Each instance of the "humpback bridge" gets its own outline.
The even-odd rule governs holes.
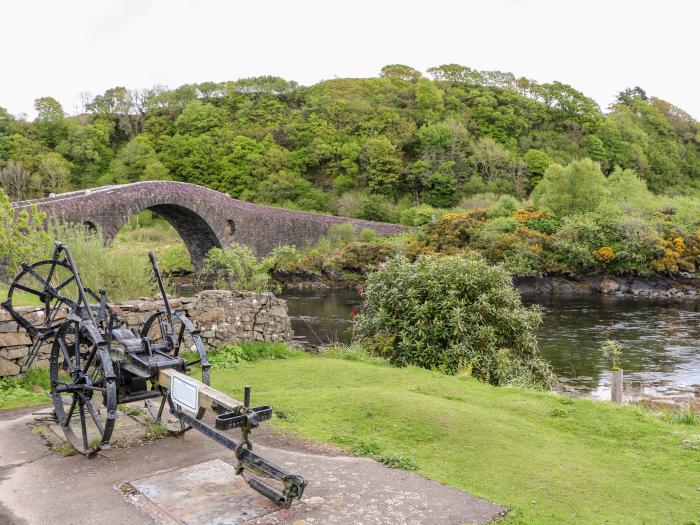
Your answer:
[[[279,245],[295,245],[301,247],[317,242],[333,224],[350,223],[359,231],[363,228],[371,228],[380,236],[394,235],[405,230],[404,226],[317,214],[248,203],[219,192],[193,184],[169,181],[148,181],[131,184],[108,186],[60,194],[42,199],[14,202],[13,207],[18,210],[26,209],[34,205],[49,218],[101,228],[106,242],[110,242],[131,216],[148,209],[165,218],[181,236],[196,267],[200,266],[207,251],[215,247],[225,247],[234,242],[250,246],[258,256],[266,255]]]

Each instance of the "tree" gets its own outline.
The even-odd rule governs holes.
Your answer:
[[[2,168],[0,168],[0,185],[5,191],[8,196],[14,200],[22,200],[26,198],[31,182],[31,173],[20,163],[14,161],[10,161]]]
[[[416,82],[415,94],[416,106],[420,122],[432,123],[441,120],[444,110],[443,91],[428,79],[422,79]]]
[[[221,110],[210,104],[202,102],[198,100],[193,100],[185,106],[184,110],[176,120],[174,126],[177,133],[197,135],[207,132],[222,125],[224,121],[224,117]]]
[[[137,135],[143,128],[143,115],[136,111],[134,92],[122,86],[107,89],[104,94],[96,96],[91,102],[87,104],[87,109],[95,114],[115,120],[117,130],[123,133],[123,136],[127,141]]]
[[[526,168],[532,179],[538,182],[544,174],[549,165],[553,163],[552,159],[543,151],[534,149],[528,150],[523,159],[525,162]]]
[[[393,78],[415,82],[422,78],[422,74],[417,70],[409,66],[401,64],[393,64],[382,67],[380,76],[384,78]]]
[[[425,202],[430,205],[441,208],[449,208],[453,206],[457,203],[457,180],[454,173],[454,161],[448,161],[443,163],[438,167],[437,171],[428,176],[424,183],[425,190],[422,195]]]
[[[506,173],[509,162],[510,156],[507,150],[499,143],[488,137],[482,137],[474,146],[474,155],[478,169],[483,174],[485,181],[491,181],[503,176]]]
[[[533,193],[533,199],[536,206],[549,209],[561,216],[593,211],[600,205],[606,194],[606,180],[600,169],[599,165],[590,159],[584,159],[580,161],[574,161],[564,167],[558,164],[552,164],[546,171],[542,180]]]
[[[59,193],[65,189],[70,176],[70,163],[56,153],[52,152],[41,156],[38,167],[37,174],[39,181],[38,185],[43,194],[52,193]]]
[[[64,111],[61,105],[58,101],[51,97],[43,97],[35,100],[34,105],[37,114],[36,125],[39,137],[48,147],[54,147],[65,135]]]
[[[361,165],[364,170],[367,181],[367,185],[371,192],[387,195],[392,195],[396,193],[398,184],[400,178],[401,162],[396,153],[395,147],[391,143],[386,137],[380,136],[381,137],[371,138],[366,141],[362,148],[361,160]]]
[[[478,71],[472,68],[455,64],[448,64],[436,67],[428,68],[428,73],[432,75],[435,80],[442,80],[455,83],[463,83],[477,85],[481,84],[483,80],[482,74]]]
[[[156,180],[169,179],[170,175],[167,169],[161,162],[147,136],[142,134],[137,136],[127,143],[117,154],[105,176],[100,178],[100,184],[128,183],[145,180]]]

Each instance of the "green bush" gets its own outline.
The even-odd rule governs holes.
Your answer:
[[[270,277],[269,271],[270,259],[258,261],[249,247],[233,243],[224,250],[220,248],[213,248],[206,254],[202,271],[202,276],[206,279],[213,279],[215,286],[222,289],[251,291],[260,292],[267,290]]]
[[[508,195],[502,195],[495,204],[488,208],[488,217],[506,217],[510,216],[520,208],[521,204],[515,197]]]
[[[512,384],[541,387],[547,387],[554,381],[550,366],[540,357],[536,339],[537,329],[541,322],[540,310],[523,306],[518,293],[512,286],[510,274],[501,268],[487,264],[479,255],[470,254],[449,256],[421,255],[413,263],[402,257],[391,258],[380,270],[368,275],[364,305],[357,319],[356,329],[357,341],[371,353],[387,358],[393,364],[401,366],[412,365],[439,370],[449,373],[467,373],[496,385]]]
[[[337,269],[365,274],[377,267],[380,264],[396,254],[396,249],[386,243],[357,241],[346,245],[340,249],[334,257],[334,265]]]
[[[374,221],[383,222],[393,222],[394,216],[390,203],[382,197],[378,195],[371,195],[362,202],[360,208],[357,218]]]
[[[401,213],[400,220],[401,224],[408,226],[420,226],[428,224],[441,215],[445,211],[425,204],[424,205],[416,206],[405,209]]]

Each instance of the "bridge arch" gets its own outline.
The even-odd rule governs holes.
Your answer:
[[[364,228],[371,228],[380,236],[402,233],[406,228],[400,225],[344,218],[254,204],[234,199],[225,194],[193,184],[170,181],[148,181],[137,183],[109,186],[60,194],[40,199],[16,202],[11,205],[18,210],[34,206],[46,213],[47,218],[82,224],[100,226],[108,243],[131,217],[144,210],[151,210],[165,218],[181,236],[189,252],[194,267],[200,267],[208,250],[214,247],[226,247],[234,241],[251,247],[256,255],[264,256],[278,246],[286,244],[301,247],[317,242],[333,224],[351,223],[358,232]]]
[[[116,232],[105,235],[105,242],[109,243],[124,224],[128,221],[130,217],[144,210],[150,210],[167,221],[176,231],[186,246],[193,264],[195,268],[200,268],[204,257],[209,250],[216,247],[221,248],[222,244],[212,227],[204,218],[194,211],[178,204],[159,204],[144,208],[129,216],[120,224],[116,224]]]

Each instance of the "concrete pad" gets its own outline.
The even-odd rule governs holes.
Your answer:
[[[234,467],[218,458],[204,463],[166,472],[131,482],[132,486],[149,499],[163,511],[178,521],[190,525],[236,525],[279,510],[278,506],[267,498],[252,490],[241,476],[236,475]]]
[[[80,455],[66,457],[49,452],[44,439],[31,431],[36,422],[32,409],[9,414],[0,413],[0,503],[0,523],[27,524],[77,525],[98,517],[101,523],[127,523],[133,525],[192,523],[244,523],[224,520],[242,519],[244,514],[230,514],[231,505],[252,513],[245,525],[296,524],[300,525],[337,524],[430,524],[458,525],[488,523],[506,513],[504,508],[412,473],[388,468],[372,460],[344,455],[336,450],[304,442],[266,430],[254,434],[255,451],[290,471],[303,475],[309,482],[302,503],[280,511],[231,472],[236,461],[234,455],[203,435],[191,430],[182,437],[170,437],[151,442],[137,442],[127,448],[115,447],[90,460]],[[194,515],[195,507],[210,507],[208,517]]]

